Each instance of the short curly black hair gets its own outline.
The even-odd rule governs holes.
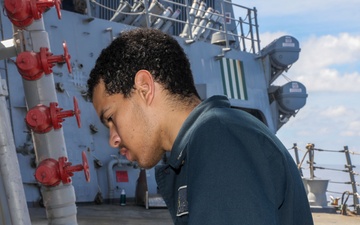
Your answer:
[[[134,78],[136,73],[140,70],[148,70],[152,75],[155,81],[161,84],[169,93],[174,94],[183,99],[194,96],[200,98],[195,87],[192,72],[190,67],[190,63],[184,51],[177,41],[169,35],[158,30],[149,28],[139,28],[122,32],[107,48],[103,49],[96,62],[95,66],[90,73],[90,76],[87,82],[88,88],[88,96],[92,99],[95,86],[103,79],[106,90],[109,95],[120,93],[129,98],[134,87]]]

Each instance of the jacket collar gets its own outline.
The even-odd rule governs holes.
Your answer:
[[[177,136],[173,145],[169,159],[169,163],[172,167],[177,169],[182,165],[184,161],[186,156],[186,151],[185,150],[191,136],[193,129],[197,126],[193,126],[197,121],[197,119],[210,110],[214,108],[230,108],[230,103],[226,96],[212,96],[201,103],[190,113],[188,117],[184,122]]]

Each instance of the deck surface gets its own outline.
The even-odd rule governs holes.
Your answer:
[[[78,225],[146,225],[171,225],[172,223],[170,216],[167,209],[163,208],[145,209],[145,207],[129,204],[125,206],[105,204],[100,205],[78,205],[78,211],[77,215],[78,221]],[[340,225],[360,225],[360,216],[350,215],[345,216],[338,213],[312,213],[315,225],[327,225],[331,224]],[[29,208],[32,225],[48,225],[46,215],[45,208]]]

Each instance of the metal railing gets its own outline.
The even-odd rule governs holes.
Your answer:
[[[293,147],[289,149],[293,149],[295,153],[295,161],[298,167],[301,176],[303,177],[303,173],[302,169],[306,169],[302,166],[306,156],[308,155],[308,159],[307,164],[309,165],[310,175],[310,179],[316,179],[315,172],[316,169],[323,170],[327,170],[339,172],[344,172],[349,174],[350,181],[336,181],[331,178],[328,183],[351,185],[352,192],[348,190],[341,192],[326,190],[330,193],[342,194],[341,208],[345,209],[347,208],[346,204],[348,199],[350,195],[353,196],[353,204],[350,206],[354,207],[354,213],[360,216],[360,205],[359,203],[360,195],[357,190],[357,188],[360,184],[356,182],[355,177],[360,175],[360,174],[354,171],[355,165],[353,165],[351,159],[350,154],[355,155],[360,155],[360,153],[355,152],[349,150],[348,146],[344,146],[344,149],[338,150],[334,150],[315,148],[315,145],[311,143],[307,144],[305,152],[301,161],[299,159],[299,149],[296,143],[294,143]],[[336,168],[321,166],[317,166],[315,160],[315,151],[319,152],[338,153],[345,153],[346,164],[344,165],[344,169],[340,169]],[[348,195],[346,199],[344,199],[344,195]]]
[[[146,19],[146,23],[142,23],[142,26],[153,27],[156,20],[161,19],[168,23],[167,28],[158,28],[173,35],[179,35],[188,40],[187,43],[191,43],[195,41],[199,41],[212,42],[211,38],[214,33],[222,34],[225,40],[221,43],[227,47],[225,48],[235,49],[255,54],[260,53],[260,42],[256,8],[249,8],[232,2],[228,0],[208,0],[200,3],[200,0],[196,0],[190,5],[187,0],[139,0],[121,1],[117,4],[113,3],[119,1],[107,0],[87,0],[87,7],[97,10],[87,10],[88,15],[103,19],[110,20],[116,12],[128,17],[134,17],[131,19],[119,21],[120,22],[135,26],[139,25],[135,23],[141,18]],[[166,11],[169,7],[172,12],[169,16],[158,12],[153,14],[149,9],[150,4],[160,4]],[[199,8],[203,2],[206,8]],[[235,12],[241,16],[235,18]],[[173,16],[175,12],[179,15]],[[194,31],[201,31],[199,34]],[[168,29],[171,25],[172,29]],[[215,10],[208,10],[210,8]]]

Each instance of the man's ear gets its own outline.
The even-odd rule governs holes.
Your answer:
[[[152,76],[150,72],[146,70],[140,70],[136,73],[134,82],[135,84],[135,90],[139,95],[147,104],[151,104],[152,101],[155,95],[155,84]]]

